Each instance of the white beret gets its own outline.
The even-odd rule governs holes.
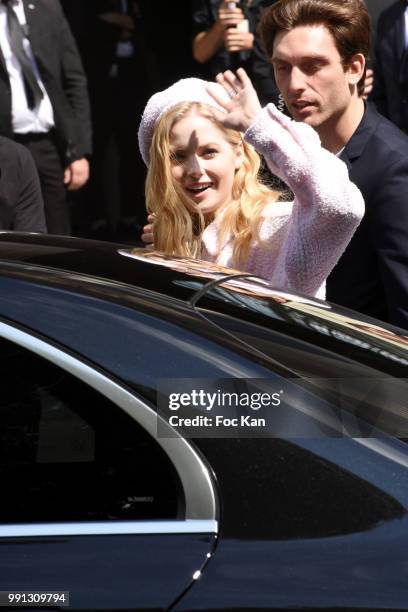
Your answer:
[[[194,102],[203,103],[213,107],[225,113],[225,111],[207,92],[206,88],[210,87],[222,100],[229,101],[228,95],[224,89],[219,83],[209,82],[196,78],[186,78],[178,81],[168,88],[153,95],[149,100],[144,110],[138,132],[139,150],[147,167],[149,164],[149,152],[155,126],[162,114],[174,106],[182,102]]]

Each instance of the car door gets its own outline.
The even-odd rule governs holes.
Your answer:
[[[215,491],[207,467],[190,444],[179,438],[157,440],[155,435],[157,416],[145,403],[102,373],[37,336],[3,321],[0,325],[2,388],[0,403],[0,476],[2,484],[0,511],[0,591],[64,592],[72,609],[164,610],[187,589],[210,555],[218,528]]]

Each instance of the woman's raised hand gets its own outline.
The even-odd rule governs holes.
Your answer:
[[[227,113],[224,117],[219,117],[224,126],[244,133],[253,122],[261,107],[257,94],[247,74],[243,68],[239,68],[235,74],[229,70],[223,73],[219,73],[215,80],[224,88],[230,99],[227,103],[210,86],[206,89],[213,98]]]

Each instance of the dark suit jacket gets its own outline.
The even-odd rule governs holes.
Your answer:
[[[71,32],[58,0],[23,0],[28,28],[28,33],[34,55],[47,92],[51,100],[55,118],[57,136],[63,161],[67,164],[91,152],[91,130],[90,113],[86,79],[79,54]],[[12,137],[11,110],[11,93],[9,79],[3,56],[0,50],[0,135]]]
[[[46,232],[46,227],[43,202],[38,174],[31,154],[26,147],[11,140],[0,136],[0,230],[8,230],[32,232]]]
[[[375,75],[373,91],[370,95],[370,100],[374,101],[379,111],[402,129],[408,132],[408,55],[404,58],[405,32],[405,24],[404,13],[407,6],[405,0],[398,0],[381,13],[378,22],[375,42],[374,59],[374,71]]]
[[[366,214],[342,257],[327,281],[327,299],[402,327],[408,330],[408,137],[393,124],[378,113],[373,104],[368,104],[363,119],[342,153],[341,157],[349,167],[350,179],[361,189],[366,205]]]

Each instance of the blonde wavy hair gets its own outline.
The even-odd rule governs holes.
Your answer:
[[[194,112],[213,122],[233,147],[243,146],[243,162],[235,174],[232,191],[232,201],[223,208],[220,238],[220,245],[224,243],[229,237],[233,236],[233,265],[237,267],[246,266],[251,239],[259,239],[259,229],[262,218],[262,211],[266,204],[279,198],[280,192],[271,189],[261,183],[258,177],[261,163],[260,158],[252,146],[245,142],[239,132],[224,127],[217,117],[215,109],[202,103],[184,102],[173,107],[163,115],[156,124],[150,149],[150,160],[145,189],[147,211],[155,215],[154,228],[154,248],[173,255],[200,258],[201,252],[201,235],[205,227],[214,219],[209,214],[205,219],[201,212],[195,213],[189,211],[195,207],[195,202],[186,195],[173,177],[172,170],[170,136],[173,126],[182,118]]]

